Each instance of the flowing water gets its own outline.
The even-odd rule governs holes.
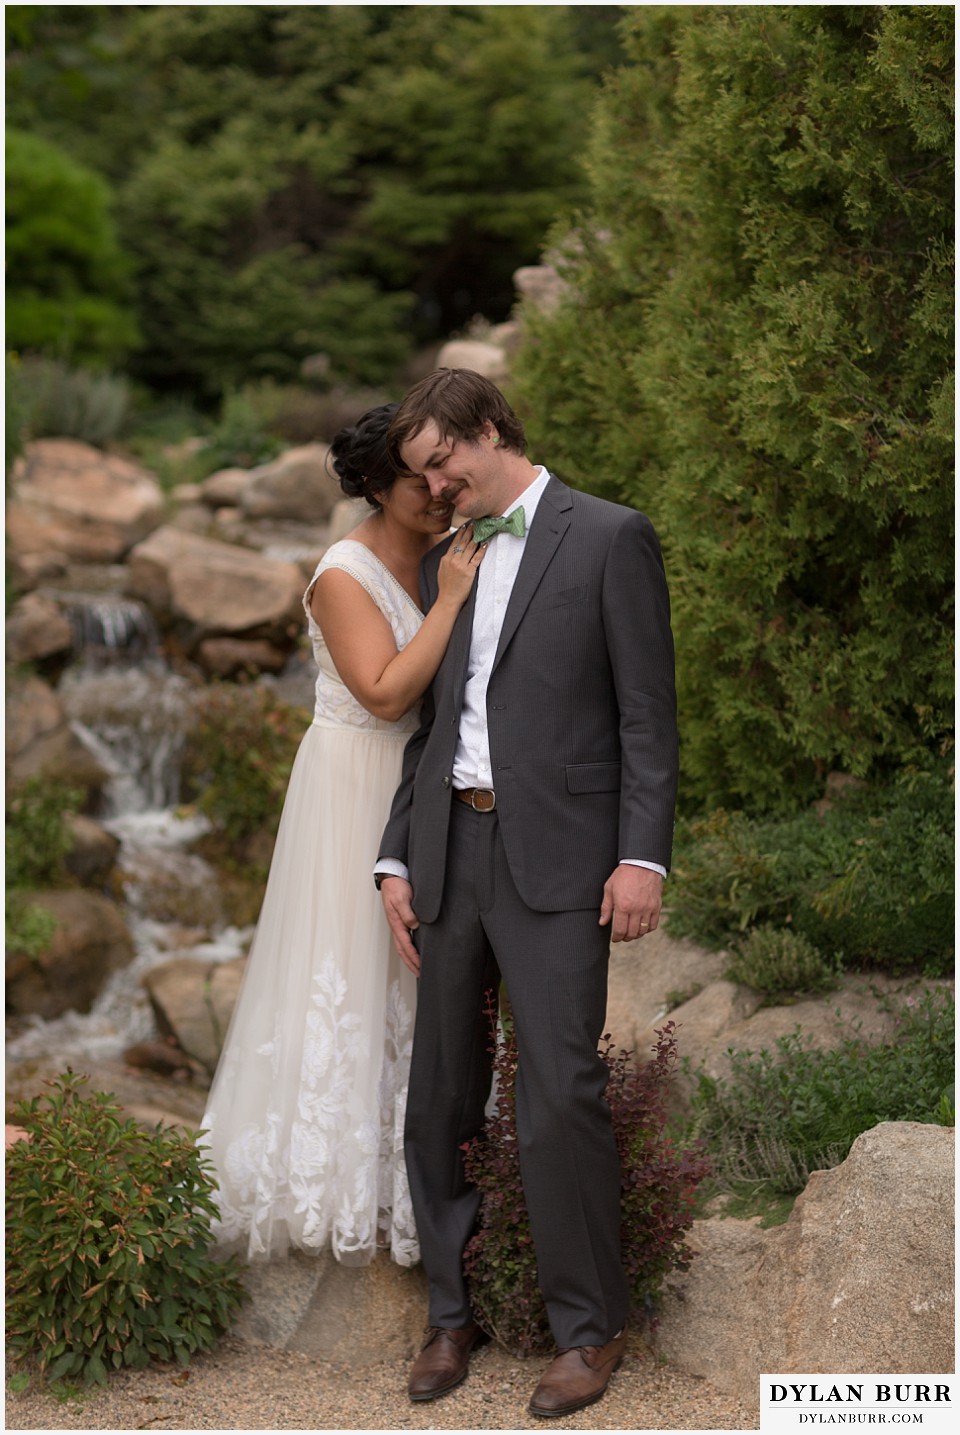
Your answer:
[[[203,815],[180,809],[180,762],[186,722],[197,683],[170,671],[160,659],[153,623],[142,606],[110,595],[78,595],[69,608],[79,659],[62,678],[58,691],[76,732],[110,774],[96,819],[120,840],[117,868],[123,891],[122,908],[136,948],[133,963],[109,978],[89,1013],[69,1012],[54,1020],[22,1019],[7,1042],[7,1063],[56,1056],[63,1065],[117,1057],[131,1044],[157,1035],[154,1017],[140,978],[152,967],[175,956],[191,956],[223,962],[244,953],[252,933],[225,925],[219,907],[215,874],[208,864],[188,848],[209,826]]]

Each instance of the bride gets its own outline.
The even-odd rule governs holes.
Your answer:
[[[326,551],[303,598],[317,668],[315,714],[293,765],[265,895],[243,983],[211,1089],[200,1138],[218,1188],[217,1241],[253,1259],[282,1255],[291,1247],[317,1252],[330,1246],[339,1261],[365,1264],[385,1245],[399,1264],[412,1265],[420,1256],[403,1157],[403,1121],[416,989],[414,978],[394,952],[372,873],[407,739],[416,726],[418,702],[436,671],[484,553],[472,540],[452,547],[439,564],[439,598],[425,618],[419,608],[419,560],[449,531],[452,506],[432,498],[423,479],[391,469],[384,440],[396,405],[383,405],[337,435],[330,451],[344,493],[365,498],[373,510],[355,531]]]

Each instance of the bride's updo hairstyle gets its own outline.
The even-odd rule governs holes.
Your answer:
[[[376,496],[391,488],[398,475],[387,454],[386,435],[398,404],[383,404],[368,411],[353,425],[346,426],[336,434],[331,444],[329,460],[345,495],[352,498],[363,498],[375,509],[381,509]]]

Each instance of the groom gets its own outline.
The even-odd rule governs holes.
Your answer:
[[[657,538],[643,514],[570,489],[526,458],[523,427],[494,384],[469,370],[438,370],[410,391],[394,417],[387,442],[397,465],[424,477],[434,498],[448,497],[489,547],[405,754],[403,774],[382,843],[375,876],[399,953],[420,979],[405,1133],[407,1167],[430,1298],[428,1339],[412,1370],[411,1399],[430,1400],[461,1382],[481,1332],[472,1317],[461,1257],[477,1218],[479,1195],[462,1174],[461,1147],[482,1129],[491,1073],[484,992],[505,980],[521,1056],[516,1095],[521,1168],[543,1295],[559,1351],[529,1404],[537,1416],[562,1416],[600,1398],[622,1357],[629,1295],[620,1255],[620,1176],[598,1045],[605,1017],[609,942],[636,939],[657,927],[670,852],[677,778],[677,736],[669,600]],[[424,608],[435,600],[441,544],[424,561],[421,581]]]

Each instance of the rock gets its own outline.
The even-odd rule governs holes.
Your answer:
[[[8,551],[17,559],[29,554],[47,554],[52,550],[82,561],[109,561],[119,559],[161,522],[163,507],[162,491],[153,476],[130,462],[77,441],[65,439],[42,439],[28,445],[24,454],[15,464],[12,477],[12,496],[7,509]]]
[[[495,383],[503,382],[508,376],[509,368],[505,352],[491,343],[472,339],[453,339],[444,344],[437,358],[437,368],[459,368],[471,370],[488,378]]]
[[[882,1123],[859,1136],[841,1166],[813,1174],[786,1224],[763,1232],[757,1223],[716,1219],[696,1223],[694,1241],[700,1252],[687,1273],[672,1273],[655,1341],[658,1355],[683,1371],[712,1381],[718,1388],[754,1398],[761,1372],[882,1372],[891,1374],[940,1373],[953,1370],[954,1303],[953,1277],[954,1129],[911,1123]]]
[[[895,980],[876,972],[866,976],[850,973],[843,975],[839,989],[823,998],[810,997],[780,1006],[762,1006],[759,996],[743,986],[735,989],[743,996],[730,999],[725,1012],[717,1010],[714,1032],[701,1020],[689,1028],[706,1072],[721,1080],[729,1070],[729,1050],[772,1051],[779,1040],[801,1029],[804,1044],[822,1050],[834,1049],[853,1035],[873,1045],[894,1040],[897,1027],[896,1010],[891,1010],[885,999],[913,989],[913,982],[907,979]],[[683,1009],[672,1014],[679,1022],[684,1020]]]
[[[326,443],[310,443],[289,450],[272,462],[251,470],[248,483],[239,497],[240,505],[248,516],[259,519],[290,519],[310,523],[323,522],[328,518],[338,497],[339,489],[327,466],[329,447]]]
[[[305,357],[300,364],[300,376],[307,384],[322,384],[328,379],[332,368],[332,361],[330,355],[322,352],[318,352]]]
[[[61,782],[64,787],[80,788],[89,797],[100,791],[107,779],[108,774],[71,728],[62,704],[54,690],[40,678],[31,675],[24,679],[10,679],[6,699],[6,756],[8,780],[13,788],[36,776]]]
[[[246,966],[246,957],[218,964],[185,955],[162,964],[145,973],[143,981],[162,1032],[173,1037],[181,1049],[213,1075]]]
[[[343,498],[335,504],[330,516],[328,528],[328,542],[330,546],[350,534],[373,510],[365,499]]]
[[[552,313],[571,288],[553,265],[546,264],[531,266],[524,266],[515,271],[513,277],[514,286],[524,303],[545,313]]]
[[[225,507],[238,507],[244,491],[251,481],[251,471],[236,467],[232,467],[214,472],[199,487],[204,502],[214,509]]]
[[[29,1133],[24,1129],[12,1124],[5,1124],[5,1149],[8,1149],[19,1141],[30,1139]]]
[[[677,1008],[721,977],[727,958],[721,953],[710,952],[692,942],[669,937],[668,920],[653,932],[635,942],[617,944],[611,948],[608,1003],[605,1027],[618,1047],[635,1051],[642,1057],[648,1056],[656,1040],[654,1029],[661,1026],[668,1016],[677,1019]],[[682,1030],[678,1035],[681,1053],[693,1055],[695,1049]]]
[[[68,554],[49,551],[48,552],[23,554],[18,556],[8,555],[12,583],[15,590],[30,590],[42,583],[59,579],[65,574],[70,562]]]
[[[212,638],[202,641],[195,656],[206,672],[213,676],[224,678],[234,677],[239,673],[257,674],[261,672],[280,673],[288,660],[285,653],[263,640],[247,640],[232,638]]]
[[[133,942],[118,908],[103,896],[92,892],[55,890],[24,894],[28,902],[52,914],[58,924],[47,949],[34,958],[15,952],[8,954],[6,973],[7,1009],[16,1015],[37,1015],[49,1020],[70,1010],[88,1011],[110,973],[128,964],[133,958]]]
[[[134,1044],[123,1052],[123,1060],[134,1069],[152,1071],[175,1080],[193,1079],[194,1075],[203,1075],[203,1068],[180,1049],[173,1037],[166,1040],[145,1041]]]
[[[94,820],[81,814],[66,813],[66,822],[70,832],[72,844],[64,860],[67,868],[84,887],[99,887],[105,883],[115,864],[120,845],[119,840]]]
[[[197,483],[183,483],[175,486],[170,493],[170,497],[179,506],[201,504],[203,497],[202,485]]]
[[[244,1282],[252,1298],[237,1316],[233,1332],[241,1339],[358,1367],[374,1367],[388,1359],[408,1359],[420,1348],[427,1300],[426,1280],[421,1266],[410,1269],[400,1267],[382,1252],[369,1265],[353,1267],[337,1263],[329,1251],[317,1256],[295,1252],[284,1260],[252,1263],[244,1273]]]
[[[133,550],[128,563],[128,590],[143,599],[157,613],[192,624],[196,641],[210,635],[268,629],[276,636],[285,637],[291,624],[296,635],[302,626],[302,579],[296,564],[272,560],[242,547],[204,538],[166,524]]]
[[[72,646],[72,629],[69,621],[55,601],[45,594],[31,592],[19,599],[6,621],[6,652],[8,660],[19,663],[27,663],[69,651]]]

